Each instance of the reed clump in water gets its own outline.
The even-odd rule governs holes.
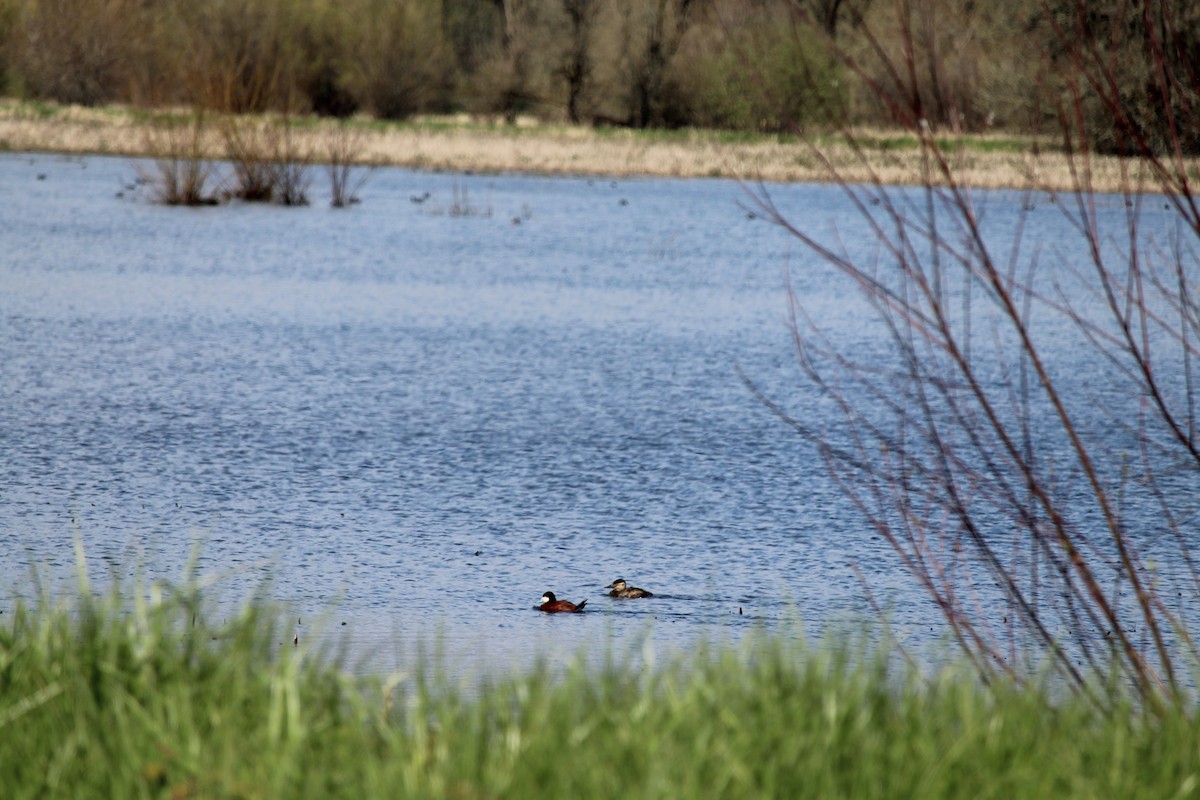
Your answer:
[[[221,116],[218,126],[226,155],[232,166],[234,181],[229,193],[231,197],[251,202],[274,202],[288,206],[302,206],[309,204],[308,189],[311,183],[310,169],[313,159],[307,140],[296,136],[292,119],[271,115],[261,118],[225,114]]]
[[[335,208],[343,208],[361,202],[358,194],[371,174],[369,169],[356,172],[357,162],[361,156],[363,140],[362,131],[342,120],[324,137],[324,160],[330,186],[330,205]]]
[[[216,166],[208,156],[208,146],[205,140],[207,130],[202,110],[191,114],[161,113],[153,115],[143,129],[147,152],[153,154],[153,169],[138,168],[140,180],[150,186],[157,202],[169,205],[211,205],[219,202],[219,189],[213,184],[219,184]]]

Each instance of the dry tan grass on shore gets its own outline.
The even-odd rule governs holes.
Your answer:
[[[355,124],[357,162],[444,171],[511,172],[629,176],[724,177],[771,182],[822,182],[837,176],[851,183],[918,184],[922,182],[921,154],[917,148],[867,149],[865,157],[841,142],[815,144],[766,138],[729,142],[710,134],[656,136],[632,131],[597,132],[590,129],[555,125],[488,126],[465,120],[441,124],[393,125]],[[25,104],[0,101],[0,150],[82,153],[136,156],[156,155],[154,127],[125,109],[51,108],[48,114]],[[956,155],[955,175],[962,184],[980,187],[1069,191],[1077,184],[1067,157],[1059,153],[986,152],[981,148],[968,148]],[[1137,164],[1113,158],[1095,158],[1090,162],[1091,184],[1097,191],[1153,190],[1153,183]],[[321,119],[298,129],[301,150],[320,162],[338,123]],[[205,137],[201,148],[211,158],[225,156],[217,136]]]

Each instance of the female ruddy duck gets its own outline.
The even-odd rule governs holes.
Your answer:
[[[613,589],[608,596],[620,598],[645,598],[654,596],[651,592],[637,587],[628,586],[627,582],[623,578],[618,578],[605,588]]]
[[[560,612],[579,612],[583,610],[587,602],[586,598],[577,605],[569,601],[562,600],[558,600],[553,592],[547,590],[542,597],[540,603],[537,607],[540,611],[551,613]]]

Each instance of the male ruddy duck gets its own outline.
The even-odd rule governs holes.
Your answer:
[[[627,582],[622,578],[618,578],[605,588],[613,589],[608,596],[620,598],[644,598],[653,596],[652,592],[636,587],[628,586]]]
[[[551,613],[562,612],[579,612],[583,610],[587,602],[586,598],[577,605],[569,601],[562,600],[558,600],[553,592],[547,590],[542,597],[540,603],[537,607],[540,611]]]

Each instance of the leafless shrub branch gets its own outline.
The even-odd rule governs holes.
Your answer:
[[[1165,124],[1167,147],[1159,147],[1119,87],[1113,62],[1089,34],[1080,0],[1077,26],[1050,17],[1073,56],[1058,114],[1076,185],[1069,202],[1057,203],[1073,240],[1027,244],[1024,216],[1006,245],[987,235],[975,193],[930,123],[913,54],[923,5],[897,2],[895,23],[905,44],[898,62],[877,45],[873,51],[887,69],[867,71],[858,60],[829,43],[846,67],[860,76],[919,141],[924,184],[910,191],[852,183],[825,161],[877,249],[867,261],[799,224],[762,186],[749,189],[753,210],[781,227],[849,280],[874,316],[886,359],[857,357],[832,340],[792,293],[792,334],[809,386],[840,411],[843,424],[835,430],[814,427],[745,380],[767,406],[817,447],[838,485],[944,615],[952,635],[986,681],[998,675],[1021,681],[1046,662],[1071,686],[1096,698],[1092,676],[1119,677],[1150,701],[1183,691],[1182,661],[1197,654],[1184,619],[1166,603],[1165,591],[1200,590],[1183,518],[1193,517],[1200,455],[1196,432],[1197,260],[1200,218],[1183,156],[1182,127],[1200,105],[1196,65],[1168,53],[1173,28],[1170,4],[1148,3],[1138,21],[1153,61],[1154,91],[1175,109]],[[1130,159],[1122,201],[1126,212],[1118,231],[1090,179],[1093,120],[1085,120],[1085,105],[1101,102]],[[1169,243],[1144,230],[1143,177],[1148,174],[1179,222]],[[1064,335],[1083,348],[1083,362],[1071,368],[1057,353]],[[1093,391],[1078,373],[1093,369],[1104,384]],[[990,583],[1002,601],[1003,614],[980,591]],[[1112,424],[1096,423],[1097,393]]]

